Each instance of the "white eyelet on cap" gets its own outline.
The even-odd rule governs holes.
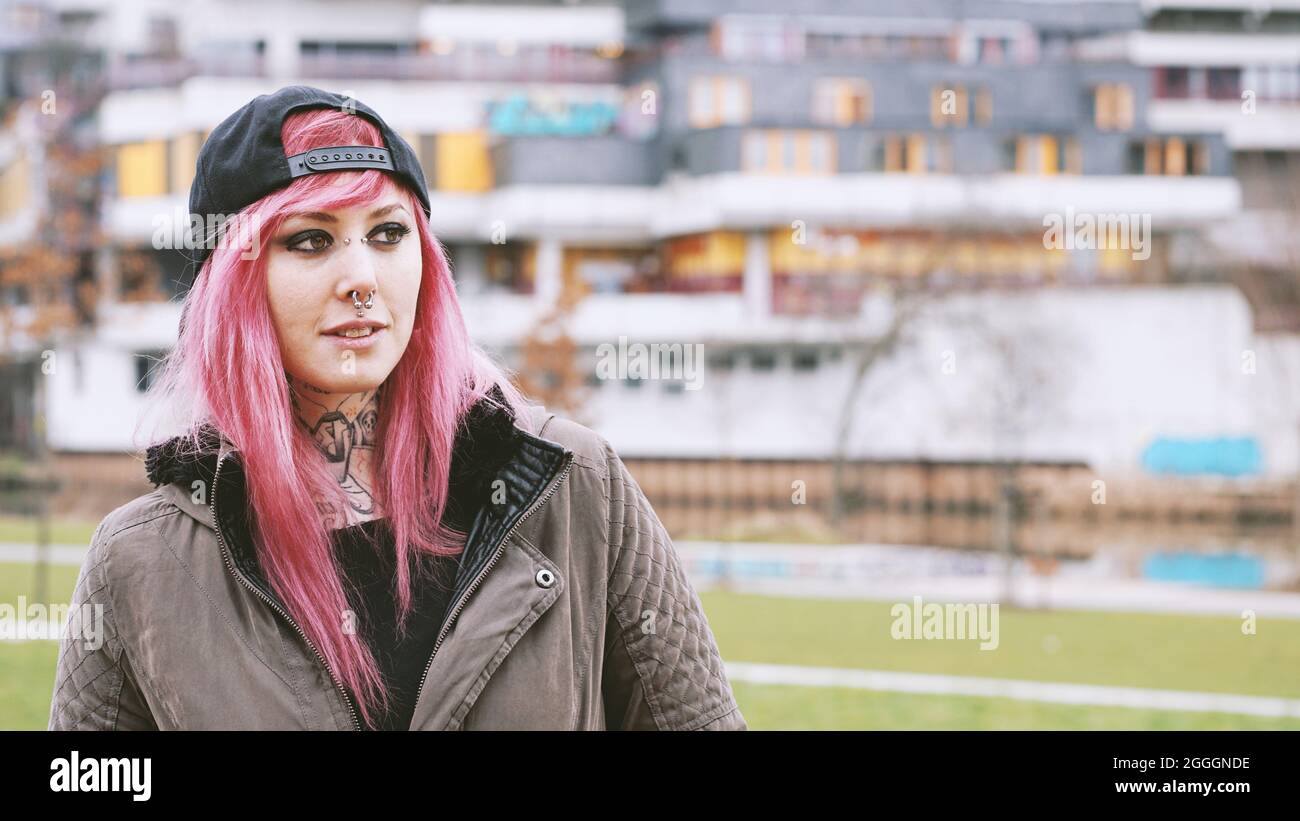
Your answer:
[[[537,571],[535,578],[536,583],[541,587],[548,589],[554,585],[557,577],[548,569],[543,568]]]

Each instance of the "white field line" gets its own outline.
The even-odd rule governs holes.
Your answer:
[[[1300,718],[1300,700],[1258,696],[1047,682],[865,670],[728,662],[725,666],[728,679],[755,684],[812,687],[837,687],[878,691],[986,697],[1076,705],[1198,712],[1226,713],[1270,717]]]
[[[0,542],[0,562],[28,564],[35,562],[37,557],[37,547],[29,543],[14,543]],[[76,566],[82,563],[88,550],[88,546],[82,545],[74,545],[59,544],[50,546],[49,557],[50,565],[69,565]]]

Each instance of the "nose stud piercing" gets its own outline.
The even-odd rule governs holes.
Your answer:
[[[349,293],[353,299],[353,305],[357,312],[357,317],[363,316],[363,308],[368,309],[373,308],[373,301],[374,291],[369,291],[365,302],[364,307],[360,300],[358,291],[354,290]]]

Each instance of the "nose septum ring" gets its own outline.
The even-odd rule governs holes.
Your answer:
[[[353,299],[354,308],[356,309],[358,317],[363,316],[363,309],[369,309],[373,308],[373,301],[374,291],[369,291],[363,307],[357,289],[349,292]]]

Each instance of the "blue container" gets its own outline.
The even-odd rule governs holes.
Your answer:
[[[1149,555],[1143,563],[1143,577],[1150,580],[1189,583],[1222,588],[1259,589],[1265,585],[1265,563],[1259,558],[1243,553],[1202,554],[1186,552],[1163,552]]]
[[[1225,437],[1202,439],[1177,439],[1162,437],[1156,439],[1143,451],[1142,462],[1144,469],[1153,474],[1182,476],[1211,474],[1235,477],[1260,473],[1262,466],[1262,455],[1258,442],[1252,437]]]

